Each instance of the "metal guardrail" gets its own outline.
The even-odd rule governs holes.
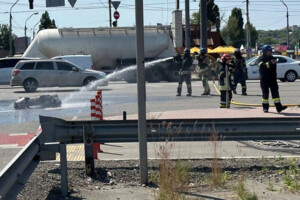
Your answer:
[[[23,188],[40,161],[39,152],[40,148],[39,143],[39,135],[35,135],[30,141],[14,158],[10,161],[0,173],[0,199],[2,200],[11,199],[15,199],[17,195]]]
[[[66,144],[81,143],[85,143],[85,153],[86,173],[92,175],[94,170],[93,147],[94,142],[110,143],[121,142],[138,142],[138,121],[134,120],[120,121],[121,120],[105,121],[68,121],[50,117],[46,117],[40,116],[40,121],[42,132],[34,137],[23,149],[0,173],[0,199],[14,199],[22,189],[35,168],[41,160],[55,160],[56,152],[60,152],[61,156],[62,180],[62,194],[67,197],[67,179]],[[230,141],[253,140],[300,140],[300,118],[233,118],[229,119],[189,119],[167,120],[147,120],[147,138],[149,142],[155,142],[167,140],[171,141],[207,141],[212,139],[212,135],[214,135],[214,140]]]

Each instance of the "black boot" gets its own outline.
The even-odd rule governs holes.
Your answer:
[[[281,105],[277,105],[275,104],[277,112],[279,113],[286,109],[287,109],[288,106],[283,106],[280,104]]]
[[[208,90],[208,91],[201,94],[202,95],[210,95],[210,90]]]
[[[267,113],[269,108],[269,104],[264,104],[263,102],[262,107],[263,105],[263,110],[266,114]]]

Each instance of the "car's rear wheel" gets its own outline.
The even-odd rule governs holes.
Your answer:
[[[96,78],[94,77],[88,77],[84,80],[83,85],[83,86],[87,86],[91,84],[92,82],[96,81]]]
[[[38,83],[37,80],[36,80],[32,78],[28,78],[30,79],[26,79],[23,83],[24,90],[27,92],[34,92],[36,91],[38,87]]]
[[[298,74],[294,71],[292,70],[289,70],[287,73],[286,71],[285,78],[288,82],[293,82],[298,78]]]

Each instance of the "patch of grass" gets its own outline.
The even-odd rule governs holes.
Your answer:
[[[267,187],[265,188],[269,191],[278,191],[274,188],[274,184],[270,182],[272,181],[269,181]]]
[[[286,188],[291,191],[300,191],[300,177],[298,171],[299,173],[299,168],[296,164],[294,158],[290,163],[289,165],[289,169],[285,171],[284,183]]]
[[[180,160],[174,161],[170,160],[173,150],[175,145],[174,142],[169,142],[169,136],[181,132],[181,127],[174,127],[171,123],[167,123],[160,126],[168,129],[168,133],[163,144],[158,144],[156,148],[155,147],[156,156],[159,160],[159,171],[157,174],[153,173],[151,180],[159,186],[159,191],[156,195],[156,199],[161,200],[179,200],[184,199],[183,192],[187,192],[189,188],[188,187],[189,182],[190,178],[188,161],[184,160]]]
[[[242,179],[244,178],[240,179],[236,185],[235,184],[234,189],[236,193],[236,195],[240,198],[238,199],[245,200],[258,200],[258,198],[256,194],[255,193],[251,193],[250,191],[246,189],[244,179]]]
[[[221,138],[218,134],[218,133],[215,129],[215,127],[213,127],[211,131],[210,142],[211,140],[213,153],[213,158],[211,168],[212,171],[211,176],[211,185],[217,187],[222,186],[226,178],[227,174],[224,175],[222,169],[220,160],[221,144]]]

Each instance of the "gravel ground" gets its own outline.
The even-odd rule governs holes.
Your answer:
[[[219,160],[218,165],[222,168],[223,174],[226,173],[226,179],[221,186],[215,187],[210,183],[212,160],[183,160],[188,168],[190,180],[189,181],[188,189],[184,196],[185,199],[238,199],[234,187],[240,180],[244,180],[247,189],[257,195],[258,199],[300,199],[300,186],[298,190],[293,190],[285,184],[287,175],[292,168],[299,173],[300,159],[286,159],[282,158],[268,159],[264,158],[258,159],[233,159]],[[95,161],[95,167],[96,171],[95,175],[91,178],[85,175],[85,169],[84,162],[68,162],[69,197],[66,199],[98,199],[102,192],[109,196],[108,190],[112,195],[121,189],[131,189],[132,193],[145,189],[149,191],[150,197],[155,200],[154,193],[158,191],[157,184],[152,182],[147,186],[142,186],[139,182],[139,176],[138,161]],[[60,167],[58,162],[41,162],[30,178],[22,192],[18,195],[17,199],[65,199],[60,194]],[[159,167],[159,160],[149,160],[149,174],[157,174]],[[299,174],[290,176],[296,179],[295,183],[300,184],[300,179]],[[103,199],[131,199],[121,195],[120,198],[100,198]]]

